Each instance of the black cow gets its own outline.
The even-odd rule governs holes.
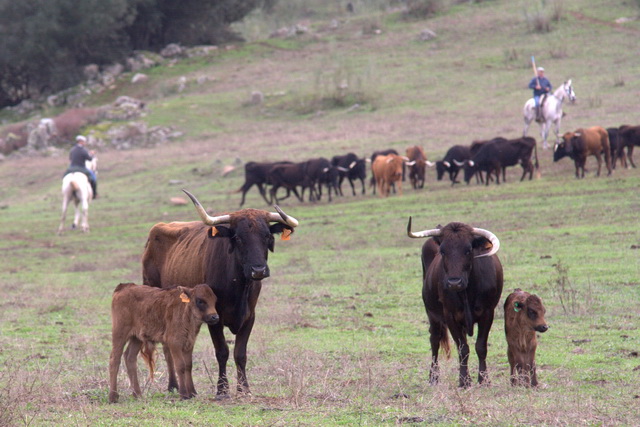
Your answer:
[[[332,165],[338,168],[339,174],[338,190],[341,196],[343,193],[341,187],[345,178],[347,178],[351,186],[353,195],[356,196],[354,181],[359,179],[361,182],[363,196],[365,193],[366,167],[366,159],[359,159],[355,153],[349,153],[341,156],[334,156],[331,161]]]
[[[305,188],[309,188],[311,193],[312,198],[315,194],[313,182],[307,173],[308,162],[304,162],[280,165],[273,166],[268,175],[268,181],[272,186],[270,192],[272,200],[276,203],[289,197],[291,190],[302,203]],[[277,191],[280,187],[287,189],[287,196],[277,199]],[[297,189],[298,186],[302,187],[302,196]]]
[[[267,204],[271,204],[273,202],[267,199],[266,190],[265,186],[268,184],[268,173],[275,165],[292,164],[292,162],[283,161],[281,162],[264,162],[266,163],[248,162],[245,166],[245,183],[235,192],[242,192],[242,198],[240,204],[241,208],[245,202],[245,196],[249,189],[255,184],[258,188],[261,195]]]
[[[317,194],[317,200],[320,200],[322,196],[322,187],[327,186],[328,199],[330,203],[332,200],[331,192],[333,191],[337,195],[339,194],[338,187],[339,171],[337,167],[332,166],[328,159],[321,157],[308,160],[306,172],[312,183],[313,188]],[[314,199],[313,191],[311,191],[309,201],[315,200]]]
[[[467,343],[466,335],[473,336],[474,324],[478,323],[478,332],[475,347],[479,360],[479,372],[478,381],[482,384],[487,378],[486,362],[488,337],[493,322],[494,310],[500,299],[503,286],[503,270],[500,262],[495,253],[499,250],[500,243],[496,236],[488,231],[457,222],[450,223],[444,227],[412,233],[410,217],[407,230],[409,237],[416,238],[432,237],[422,246],[423,287],[422,295],[430,325],[429,331],[432,355],[432,361],[430,369],[430,384],[436,384],[439,379],[438,356],[440,344],[449,355],[449,348],[448,330],[457,346],[459,355],[459,387],[467,387],[471,385],[471,378],[468,371],[469,347]]]
[[[193,202],[202,221],[189,222],[157,223],[150,231],[142,259],[144,285],[165,288],[177,285],[191,287],[204,283],[210,286],[217,298],[216,309],[219,316],[219,323],[208,326],[213,343],[219,368],[217,394],[219,398],[229,397],[229,385],[226,373],[226,365],[229,355],[229,349],[222,330],[226,326],[236,336],[234,354],[238,380],[237,390],[241,393],[250,393],[246,372],[246,349],[255,319],[255,309],[261,289],[261,280],[268,277],[270,273],[267,263],[268,252],[274,250],[274,234],[282,233],[284,241],[299,223],[296,219],[287,215],[276,206],[277,213],[251,209],[246,209],[226,215],[210,217],[194,196],[185,190]],[[175,372],[169,367],[169,391],[178,387]],[[165,356],[169,350],[165,347]]]
[[[626,159],[623,152],[619,154],[619,128],[613,127],[605,128],[608,134],[610,146],[612,169],[616,169],[617,158],[620,158],[620,162],[623,166],[626,162]]]
[[[632,158],[634,146],[640,146],[640,126],[632,126],[624,125],[619,128],[619,140],[618,155],[623,158],[624,163],[626,168],[627,166],[624,153],[624,148],[628,149],[627,150],[626,157],[633,168],[637,168]]]
[[[502,174],[502,178],[506,183],[506,167],[521,164],[523,171],[520,181],[523,181],[528,172],[530,181],[533,175],[534,165],[531,160],[533,153],[536,152],[535,157],[535,169],[539,167],[537,156],[536,143],[535,139],[530,137],[523,137],[510,140],[498,137],[482,145],[480,149],[472,156],[465,166],[465,180],[468,184],[471,178],[476,172],[481,171],[487,172],[486,186],[489,184],[491,172],[495,173],[497,185],[500,183],[500,171]]]
[[[387,149],[385,150],[374,151],[370,157],[370,161],[371,165],[373,165],[375,158],[380,155],[387,155],[392,154],[399,155],[396,149]],[[370,184],[373,188],[373,194],[376,195],[376,181],[373,172],[370,180]],[[405,181],[405,167],[403,163],[403,173],[402,180]],[[394,195],[396,191],[394,183],[391,185]]]
[[[457,177],[460,171],[471,156],[470,147],[459,145],[455,145],[449,149],[442,160],[436,162],[437,180],[441,181],[445,172],[449,172],[449,177],[453,185],[458,182]]]

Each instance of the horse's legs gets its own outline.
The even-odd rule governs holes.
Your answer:
[[[89,199],[88,195],[85,197],[83,197],[82,204],[82,221],[81,225],[83,233],[84,232],[89,232],[88,214],[89,206]]]
[[[75,208],[74,221],[71,228],[76,229],[80,223],[81,217],[82,211],[81,213],[80,201],[76,199],[74,202],[74,210]]]
[[[63,195],[62,210],[61,220],[57,233],[60,234],[63,232],[64,228],[64,224],[68,207],[68,203],[69,201],[66,195]]]
[[[543,149],[546,150],[549,148],[548,141],[547,143],[548,134],[550,129],[550,125],[548,121],[546,121],[541,124],[541,135],[543,142]]]
[[[523,137],[526,137],[531,121],[526,115],[524,118],[524,122]]]

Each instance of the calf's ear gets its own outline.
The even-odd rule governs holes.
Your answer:
[[[519,312],[524,306],[521,302],[517,301],[514,304],[514,310],[515,312]]]
[[[178,288],[181,292],[179,296],[180,296],[181,301],[185,303],[189,303],[191,299],[191,289],[183,287],[184,286],[178,286]]]

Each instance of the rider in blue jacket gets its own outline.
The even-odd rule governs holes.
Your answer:
[[[85,161],[89,161],[93,159],[94,152],[88,152],[85,147],[87,140],[83,135],[78,135],[76,138],[76,143],[69,153],[70,165],[65,174],[73,172],[83,172],[89,179],[93,192],[93,198],[97,198],[97,181],[95,173],[91,170],[86,168]]]
[[[536,117],[536,121],[541,121],[542,117],[540,105],[540,99],[542,95],[546,95],[552,90],[552,86],[548,79],[544,75],[544,67],[537,67],[537,76],[533,78],[530,82],[528,87],[533,90],[533,96],[535,103]]]

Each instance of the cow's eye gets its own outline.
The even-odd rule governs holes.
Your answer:
[[[538,318],[537,317],[537,312],[535,310],[529,309],[528,312],[528,316],[532,319]]]
[[[200,298],[196,298],[196,305],[200,307],[204,305],[206,305],[204,301]]]

